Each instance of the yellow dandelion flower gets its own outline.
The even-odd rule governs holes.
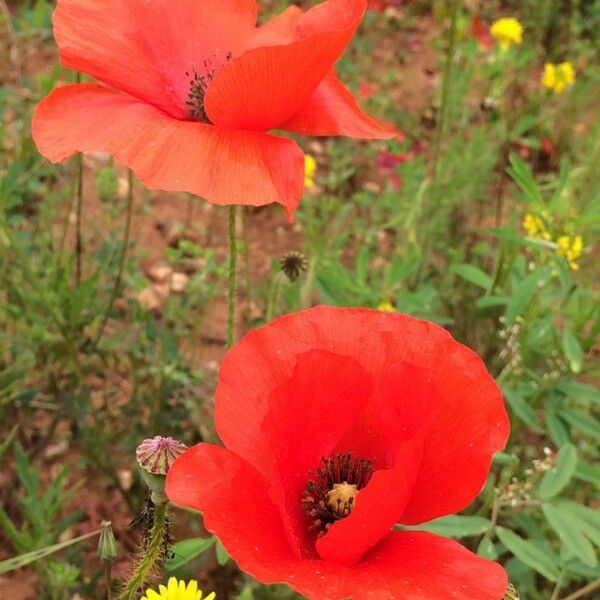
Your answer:
[[[497,19],[491,26],[490,31],[491,35],[498,40],[501,50],[505,51],[513,44],[521,44],[523,32],[523,28],[520,22],[516,18],[510,17]]]
[[[315,186],[315,176],[317,165],[315,158],[312,155],[308,154],[305,157],[305,167],[304,184],[305,188],[311,188]]]
[[[584,246],[582,236],[578,235],[574,236],[562,235],[556,240],[557,246],[556,251],[557,255],[565,258],[572,270],[578,270],[579,268],[577,261],[582,255]]]
[[[377,307],[378,310],[385,312],[395,312],[395,309],[391,301],[386,299],[387,300],[382,300],[382,301]]]
[[[160,585],[158,592],[151,590],[147,590],[141,600],[215,600],[215,592],[213,592],[204,598],[202,594],[202,591],[198,589],[198,583],[194,579],[187,584],[183,581],[178,581],[175,577],[171,577],[168,581],[167,586]]]
[[[542,219],[530,213],[525,215],[522,224],[528,236],[534,238],[547,240],[551,240],[551,235]]]
[[[574,84],[575,80],[575,70],[571,62],[564,62],[563,63],[557,64],[547,63],[544,67],[544,71],[541,80],[541,84],[546,88],[552,90],[555,94],[560,94],[568,87]]]

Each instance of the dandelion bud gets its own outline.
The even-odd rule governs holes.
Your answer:
[[[101,560],[112,562],[117,556],[117,545],[110,521],[102,521],[101,526],[101,531],[98,546],[98,555]]]

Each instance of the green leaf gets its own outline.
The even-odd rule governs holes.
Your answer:
[[[483,296],[479,298],[475,301],[475,306],[480,309],[483,309],[500,306],[505,306],[509,301],[511,297],[508,296],[489,295],[491,296]]]
[[[455,538],[459,538],[476,535],[480,535],[486,532],[492,525],[490,520],[486,518],[477,516],[450,515],[445,517],[439,518],[411,529],[416,529],[420,531],[426,531],[446,537]]]
[[[486,290],[490,289],[493,283],[492,278],[476,266],[468,264],[456,264],[451,267],[451,271],[463,279],[480,287]]]
[[[510,165],[507,171],[515,182],[525,193],[528,203],[532,203],[539,206],[543,205],[543,199],[538,188],[538,186],[529,168],[520,158],[516,153],[511,153],[509,157]]]
[[[569,514],[564,512],[560,508],[549,503],[544,503],[541,508],[548,523],[557,534],[565,548],[573,555],[577,557],[585,564],[593,568],[597,563],[597,557],[594,548],[587,538],[583,534],[574,519],[570,518]]]
[[[538,287],[538,284],[544,280],[548,275],[549,271],[545,267],[532,272],[519,283],[510,300],[506,308],[505,317],[507,325],[512,325],[515,321],[517,316],[523,313]]]
[[[498,557],[498,553],[494,543],[493,542],[490,534],[486,534],[482,539],[477,549],[477,553],[478,555],[491,560],[496,560]]]
[[[536,413],[519,392],[513,388],[505,386],[502,389],[503,394],[507,401],[510,407],[517,417],[530,427],[533,431],[540,431],[540,427],[537,421]]]
[[[181,541],[171,546],[172,556],[165,563],[165,569],[168,571],[173,571],[179,568],[203,553],[215,543],[215,537],[208,538],[192,538]]]
[[[575,471],[575,477],[584,481],[586,481],[594,485],[595,487],[600,488],[600,467],[594,466],[596,465],[591,465],[583,460],[579,459]]]
[[[600,548],[600,511],[593,509],[570,500],[559,500],[553,503],[556,508],[566,514],[570,520],[580,528],[582,532],[591,542]]]
[[[588,435],[593,439],[600,439],[600,422],[592,415],[582,410],[572,409],[560,410],[560,416],[578,430]]]
[[[522,538],[511,530],[501,527],[496,527],[496,534],[500,540],[515,557],[531,568],[535,570],[547,579],[556,583],[560,575],[557,557],[548,551],[542,550],[539,546],[539,541],[533,542]]]
[[[15,569],[20,568],[40,559],[50,555],[62,549],[85,540],[92,537],[99,535],[100,529],[70,540],[32,551],[0,562],[0,573],[5,573]]]
[[[574,474],[577,462],[577,454],[575,446],[571,444],[565,444],[557,453],[555,467],[546,473],[540,483],[538,493],[543,500],[547,500],[553,497],[561,491],[569,482]]]
[[[565,395],[574,399],[594,402],[600,405],[600,390],[592,385],[582,383],[572,380],[566,380],[558,383],[556,388],[565,394]]]
[[[219,566],[224,566],[229,560],[229,555],[224,547],[221,542],[217,538],[216,547],[216,555]]]
[[[564,354],[569,362],[571,371],[576,374],[582,371],[583,351],[571,328],[566,324],[563,330],[562,345]]]

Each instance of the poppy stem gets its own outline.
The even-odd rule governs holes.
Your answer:
[[[75,242],[76,264],[75,268],[76,286],[79,287],[82,276],[82,258],[83,250],[82,229],[83,195],[83,157],[80,152],[76,158],[76,162],[75,167],[76,171],[75,178],[76,216],[75,233]]]
[[[441,144],[445,133],[449,100],[452,78],[452,69],[455,51],[459,10],[459,4],[458,0],[449,0],[450,18],[450,28],[447,43],[446,58],[443,75],[441,100],[433,151],[433,159],[432,172],[434,182],[437,182],[438,169],[439,165],[439,157],[441,149]]]
[[[93,347],[96,348],[104,333],[112,307],[121,289],[125,263],[130,242],[131,229],[133,210],[133,199],[134,195],[133,190],[134,185],[133,178],[133,174],[130,169],[128,172],[128,197],[127,201],[125,229],[122,244],[117,273],[105,312],[93,343]]]
[[[82,265],[83,243],[82,237],[83,199],[83,157],[82,153],[78,153],[75,160],[75,175],[74,190],[76,201],[75,245],[76,263],[75,267],[76,271],[76,288],[81,284],[82,272]],[[77,72],[76,79],[76,84],[81,83],[81,74]]]
[[[229,226],[228,230],[229,244],[229,261],[228,284],[228,309],[227,332],[227,349],[233,345],[234,337],[235,310],[236,300],[236,279],[237,257],[236,216],[236,206],[232,204],[229,208]]]
[[[167,528],[167,503],[155,505],[154,514],[154,520],[146,548],[140,554],[140,559],[135,567],[131,576],[118,596],[118,600],[130,600],[135,597],[140,587],[142,587],[164,555],[164,545],[165,535]]]

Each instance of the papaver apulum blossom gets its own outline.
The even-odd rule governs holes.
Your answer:
[[[40,152],[53,162],[62,162],[78,151],[106,151],[131,168],[148,187],[196,194],[214,203],[262,205],[278,201],[292,214],[303,193],[304,155],[295,141],[267,133],[273,129],[318,136],[340,135],[368,139],[388,139],[395,136],[393,129],[366,116],[335,74],[334,65],[354,35],[365,12],[366,0],[329,0],[305,12],[294,6],[258,28],[256,0],[58,0],[53,22],[62,64],[88,75],[100,82],[57,87],[37,108],[32,125],[33,137]]]
[[[225,448],[199,443],[177,458],[167,476],[166,490],[171,502],[203,512],[205,527],[216,535],[240,567],[262,583],[284,582],[311,600],[451,600],[500,600],[507,587],[507,575],[498,564],[474,555],[458,543],[426,532],[394,528],[395,524],[413,526],[466,508],[483,487],[494,453],[504,447],[510,428],[501,393],[479,357],[439,326],[401,314],[362,309],[342,309],[322,306],[285,316],[247,334],[229,351],[222,364],[216,395],[216,428]]]

